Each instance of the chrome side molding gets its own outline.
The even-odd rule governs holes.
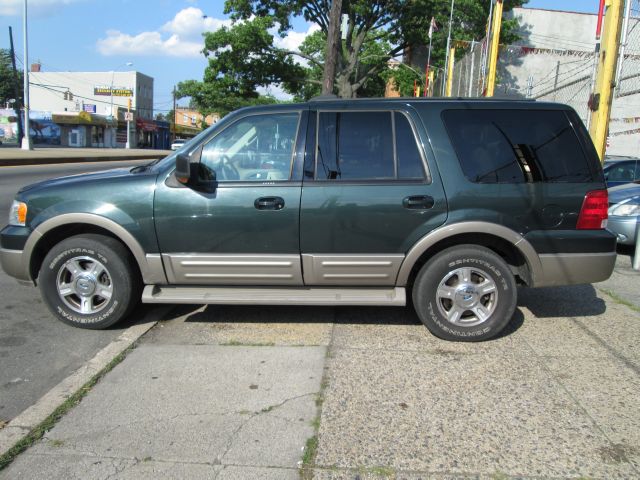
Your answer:
[[[404,258],[403,254],[367,254],[363,255],[351,254],[302,254],[302,262],[304,274],[305,285],[317,285],[374,286],[391,286],[395,285],[397,275]]]
[[[200,254],[173,253],[161,255],[164,262],[169,284],[226,285],[295,285],[299,286],[303,284],[300,258],[299,254],[263,255],[245,255],[223,254],[218,255]]]

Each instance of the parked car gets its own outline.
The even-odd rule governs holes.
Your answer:
[[[608,188],[629,183],[640,179],[640,166],[637,158],[631,157],[610,156],[605,157],[604,168],[605,180]]]
[[[570,106],[526,101],[403,99],[318,100],[307,103],[253,107],[236,111],[202,133],[181,150],[148,165],[48,180],[22,188],[13,202],[9,225],[0,232],[0,260],[5,271],[19,280],[38,284],[46,304],[58,319],[73,326],[95,329],[108,327],[126,316],[139,300],[148,303],[402,306],[411,301],[419,318],[433,334],[448,340],[477,341],[494,337],[508,324],[516,308],[517,285],[536,287],[596,282],[610,277],[616,259],[615,236],[605,229],[608,201],[601,165],[584,125]]]
[[[171,150],[177,150],[183,146],[188,141],[185,139],[175,139],[171,145]]]
[[[609,216],[607,228],[617,236],[618,244],[629,245],[635,245],[636,237],[636,226],[640,218],[640,182],[633,183],[614,187],[609,189]]]

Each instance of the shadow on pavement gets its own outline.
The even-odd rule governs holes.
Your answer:
[[[539,288],[535,289],[521,288],[518,293],[518,306],[528,308],[537,318],[562,317],[595,316],[603,314],[606,310],[606,302],[598,297],[596,289],[591,284],[583,285]]]

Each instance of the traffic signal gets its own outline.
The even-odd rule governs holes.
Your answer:
[[[131,110],[132,106],[132,99],[130,98],[128,98],[128,110]]]

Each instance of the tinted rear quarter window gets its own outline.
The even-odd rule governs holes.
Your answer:
[[[583,149],[565,112],[557,110],[508,110],[489,109],[485,110],[448,110],[443,112],[442,117],[464,173],[468,180],[477,183],[516,183],[551,182],[580,183],[593,181],[593,176]]]

